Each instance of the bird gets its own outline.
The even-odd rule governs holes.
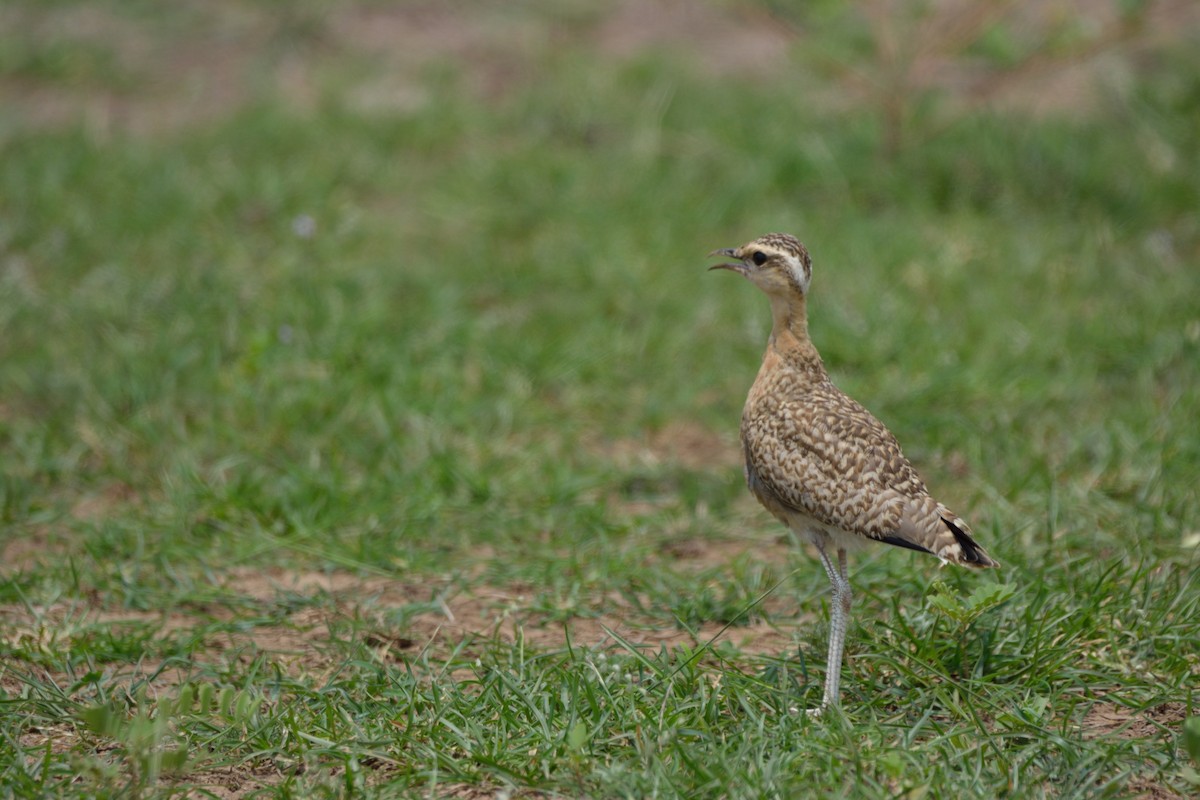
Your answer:
[[[802,542],[812,543],[832,586],[827,669],[820,706],[806,712],[816,718],[838,703],[843,653],[852,600],[846,553],[874,541],[931,554],[946,563],[978,569],[999,567],[960,517],[932,497],[892,433],[866,409],[835,386],[808,332],[807,307],[813,264],[807,248],[792,234],[770,233],[739,247],[714,250],[709,256],[733,259],[708,269],[736,271],[769,296],[772,328],[762,362],[744,405],[740,427],[745,480],[752,495]]]

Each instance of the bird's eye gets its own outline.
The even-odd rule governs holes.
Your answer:
[[[752,256],[752,260],[755,265],[760,266],[764,264],[767,260],[767,256],[761,251],[755,251]]]

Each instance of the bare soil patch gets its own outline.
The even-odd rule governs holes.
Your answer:
[[[660,466],[664,464],[676,464],[694,471],[721,471],[738,469],[740,465],[740,449],[735,430],[731,433],[719,433],[693,422],[684,420],[671,422],[659,429],[646,432],[640,436],[610,440],[594,439],[587,443],[588,449],[624,468]]]
[[[80,740],[78,730],[73,722],[64,722],[56,724],[32,726],[19,736],[19,742],[22,747],[31,750],[43,750],[48,746],[54,754],[67,752],[74,748]]]
[[[18,535],[13,535],[0,545],[0,562],[4,565],[0,572],[0,577],[32,568],[62,553],[64,549],[58,538],[48,526],[38,525],[22,529]]]
[[[1160,781],[1146,777],[1139,777],[1131,780],[1126,787],[1131,797],[1135,797],[1139,800],[1181,800],[1187,796]]]
[[[796,44],[796,31],[768,13],[747,6],[737,9],[723,8],[716,4],[671,2],[662,0],[627,0],[612,6],[607,16],[591,33],[601,52],[620,59],[626,59],[665,49],[686,56],[708,74],[750,76],[776,74],[788,66],[790,48]]]
[[[495,787],[461,784],[451,784],[439,787],[437,797],[443,800],[496,800],[501,797],[507,797],[513,800],[539,800],[562,796],[557,794],[550,794],[530,789],[517,789],[510,793],[502,793],[500,789]]]
[[[1169,702],[1144,710],[1137,710],[1106,701],[1096,703],[1089,708],[1082,722],[1084,734],[1092,737],[1110,735],[1133,739],[1155,738],[1162,735],[1164,729],[1173,730],[1179,727],[1186,716],[1186,706],[1181,702]]]
[[[99,135],[117,131],[146,135],[172,131],[233,112],[262,96],[278,97],[304,109],[315,105],[330,84],[326,77],[355,66],[356,78],[336,84],[348,104],[363,111],[409,112],[436,102],[427,79],[431,68],[451,68],[480,98],[493,99],[535,81],[547,60],[570,51],[592,51],[616,63],[665,51],[684,58],[705,74],[750,79],[782,76],[797,66],[790,54],[823,34],[804,25],[808,17],[775,16],[756,5],[683,3],[672,0],[626,0],[617,4],[532,11],[501,4],[425,2],[266,6],[231,0],[177,3],[175,16],[132,16],[100,5],[17,7],[0,11],[0,30],[21,31],[27,49],[85,46],[98,62],[68,75],[46,75],[33,68],[0,77],[0,101],[27,125],[51,127],[82,122]],[[1190,0],[1162,0],[1151,4],[1142,25],[1108,35],[1115,5],[1094,0],[1058,0],[1015,15],[1008,4],[942,0],[919,17],[892,3],[865,3],[861,11],[876,53],[829,65],[827,97],[803,100],[878,103],[880,94],[939,88],[970,103],[987,98],[1015,110],[1084,110],[1096,104],[1100,79],[1118,82],[1150,49],[1178,41],[1200,23],[1200,6]],[[1001,75],[988,69],[968,46],[982,25],[1003,16],[1015,35],[1033,37],[1073,14],[1102,30],[1095,43],[1066,60],[1048,51]]]
[[[737,559],[750,554],[754,559],[771,564],[784,564],[797,555],[795,548],[789,543],[784,535],[768,540],[751,539],[703,540],[690,537],[668,540],[662,547],[662,556],[677,568],[699,572],[729,564]]]
[[[535,607],[536,587],[520,584],[498,586],[438,578],[403,581],[342,571],[305,571],[242,568],[227,573],[223,587],[231,602],[150,612],[98,607],[80,599],[43,606],[0,605],[0,627],[3,645],[27,655],[31,669],[60,686],[70,686],[76,679],[35,665],[54,662],[63,653],[100,639],[145,636],[147,650],[130,663],[123,650],[111,652],[100,645],[91,656],[104,668],[108,685],[150,681],[157,692],[189,681],[192,673],[163,658],[184,643],[192,669],[210,665],[246,664],[263,654],[293,677],[321,677],[344,660],[347,646],[364,645],[382,662],[439,661],[464,648],[471,653],[520,641],[537,650],[555,651],[570,646],[616,652],[630,645],[655,649],[718,643],[748,657],[785,653],[794,646],[798,626],[811,622],[785,590],[763,599],[748,623],[706,622],[690,629],[652,610],[652,600],[611,593],[587,599],[576,609],[560,613]],[[790,549],[781,542],[687,540],[667,555],[675,568],[702,570],[751,554],[756,559],[786,560]],[[19,695],[23,683],[7,671],[0,678],[4,691]]]
[[[368,623],[362,640],[386,659],[400,660],[416,652],[449,650],[465,640],[493,640],[507,644],[520,639],[537,648],[552,650],[568,645],[605,649],[621,647],[618,637],[636,645],[675,647],[706,642],[721,633],[721,623],[706,623],[691,632],[657,617],[651,618],[620,596],[596,597],[580,614],[563,620],[530,608],[531,588],[520,584],[505,587],[474,585],[464,589],[446,581],[406,583],[378,577],[365,578],[345,573],[302,573],[276,569],[265,574],[247,573],[232,577],[227,587],[267,600],[279,591],[298,592],[307,589],[329,594],[335,610],[328,613],[308,610],[309,620],[295,620],[296,631],[307,630],[309,645],[326,635],[318,628],[331,622],[331,615],[344,620],[355,619]],[[729,627],[721,636],[748,656],[785,650],[792,641],[795,609],[788,599],[774,596],[763,603],[768,620]],[[712,550],[693,554],[696,565],[743,554],[752,543],[717,544]],[[254,633],[256,644],[273,651],[267,629]],[[396,609],[413,609],[401,623],[384,621]],[[285,643],[296,644],[295,634],[289,633],[279,638]],[[782,627],[771,620],[780,616],[788,619]]]
[[[94,521],[103,519],[122,507],[137,506],[142,502],[137,490],[128,484],[117,481],[104,486],[98,491],[79,496],[72,505],[70,512],[72,517],[81,521]]]
[[[277,785],[285,780],[287,776],[273,766],[259,763],[207,769],[189,773],[184,784],[204,790],[204,795],[226,800],[237,800],[262,791],[265,787]]]

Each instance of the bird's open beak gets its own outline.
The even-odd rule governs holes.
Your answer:
[[[709,267],[709,271],[715,270],[724,269],[736,272],[744,276],[747,275],[747,266],[743,263],[723,263]],[[723,256],[733,258],[737,258],[737,249],[729,248],[715,250],[710,253],[709,257]]]

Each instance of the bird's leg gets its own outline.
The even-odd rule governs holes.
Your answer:
[[[852,597],[847,568],[847,554],[845,548],[838,548],[838,567],[833,594],[833,604],[831,612],[830,650],[828,660],[828,669],[822,706],[835,705],[839,702],[839,691],[845,639],[848,628]]]
[[[851,604],[851,592],[847,569],[846,549],[838,547],[836,567],[826,550],[823,542],[818,542],[817,547],[820,558],[832,585],[831,619],[827,671],[822,702],[819,708],[809,711],[810,716],[817,716],[827,707],[838,703],[841,667]]]

